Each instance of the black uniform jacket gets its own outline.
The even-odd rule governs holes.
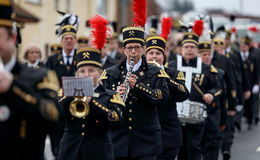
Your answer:
[[[111,134],[114,147],[115,157],[127,157],[129,154],[133,157],[137,157],[145,155],[154,155],[161,152],[161,129],[158,116],[157,106],[164,107],[169,95],[168,90],[168,86],[166,80],[168,77],[164,70],[152,64],[147,64],[145,57],[142,57],[142,63],[138,70],[133,74],[136,74],[138,78],[135,87],[130,90],[128,97],[126,101],[126,110],[123,114],[123,127],[118,129],[112,130]],[[126,60],[120,64],[118,64],[104,71],[102,77],[102,82],[106,88],[116,90],[116,87],[123,83],[127,71],[126,66]]]
[[[6,160],[44,160],[44,148],[46,135],[50,127],[53,127],[59,116],[56,98],[56,94],[59,88],[58,80],[55,73],[42,68],[38,69],[28,68],[27,65],[16,62],[14,67],[11,72],[14,76],[14,80],[8,92],[0,95],[0,111],[1,109],[0,118],[0,151],[1,159]]]
[[[61,101],[61,108],[65,122],[65,127],[63,137],[62,136],[60,147],[58,159],[63,160],[113,160],[114,158],[112,144],[111,140],[108,134],[109,129],[121,126],[121,113],[124,107],[124,104],[120,96],[113,91],[107,90],[101,85],[100,85],[95,89],[95,93],[91,100],[89,104],[90,108],[90,112],[86,117],[82,118],[77,118],[72,115],[69,110],[71,101],[72,103],[73,97],[67,97]]]
[[[55,54],[48,57],[46,64],[46,67],[55,71],[60,81],[61,82],[61,77],[64,76],[74,76],[74,74],[76,70],[76,51],[75,49],[72,64],[71,64],[68,66],[67,66],[63,59],[62,53]],[[61,83],[59,84],[62,85]]]
[[[228,102],[229,110],[234,110],[234,109],[237,104],[237,86],[235,72],[234,67],[232,67],[232,62],[231,58],[221,55],[215,52],[212,59],[212,63],[215,67],[223,70],[224,72],[224,79],[226,86],[226,94]]]
[[[185,81],[183,73],[173,68],[165,68],[165,70],[169,76],[170,78],[168,82],[169,91],[171,95],[171,97],[169,97],[169,101],[166,105],[165,107],[159,107],[158,109],[159,113],[159,117],[162,131],[162,149],[166,151],[174,148],[179,147],[182,145],[182,132],[180,120],[178,118],[178,114],[176,108],[176,102],[181,102],[189,98],[189,93],[185,85]]]

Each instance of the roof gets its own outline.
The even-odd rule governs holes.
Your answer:
[[[40,21],[40,19],[28,11],[16,4],[13,5],[15,14],[16,14],[15,21],[19,23],[36,23]]]

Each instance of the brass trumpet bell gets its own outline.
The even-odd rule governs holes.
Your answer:
[[[86,117],[89,113],[90,108],[88,102],[86,101],[87,97],[76,97],[70,104],[70,109],[69,107],[70,112],[74,117],[81,118]]]

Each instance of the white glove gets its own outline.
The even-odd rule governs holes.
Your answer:
[[[255,84],[252,89],[252,93],[254,94],[257,94],[259,91],[259,85]]]
[[[236,105],[235,109],[236,109],[237,112],[241,112],[243,109],[243,105]]]

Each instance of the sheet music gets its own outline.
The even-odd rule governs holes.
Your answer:
[[[92,78],[88,77],[62,77],[62,82],[64,94],[64,96],[90,96],[92,97],[94,93],[93,84]]]

